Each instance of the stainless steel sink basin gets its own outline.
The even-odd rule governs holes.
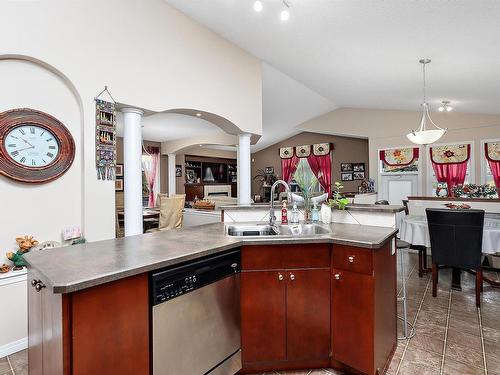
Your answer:
[[[308,224],[286,225],[276,225],[272,226],[267,224],[235,224],[226,226],[226,232],[228,236],[251,237],[273,236],[292,237],[322,235],[331,233],[330,228],[319,224]]]
[[[231,225],[227,226],[227,234],[230,236],[274,236],[278,234],[276,227],[274,226],[260,224],[241,224],[237,225]]]

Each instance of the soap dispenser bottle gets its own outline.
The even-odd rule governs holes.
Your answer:
[[[299,224],[299,219],[300,215],[299,211],[297,207],[297,205],[294,201],[291,217],[290,222],[290,224]]]
[[[320,213],[317,207],[317,205],[315,202],[311,213],[312,219],[312,223],[318,223],[320,218]]]
[[[281,213],[281,223],[284,224],[288,224],[288,216],[287,201],[285,200],[283,200],[282,208]]]

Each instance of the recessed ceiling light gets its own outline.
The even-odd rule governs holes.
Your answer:
[[[196,113],[196,114],[197,117],[201,117],[203,115],[200,113]]]
[[[258,0],[257,0],[254,2],[253,9],[257,12],[261,12],[263,8],[263,6],[262,1]]]

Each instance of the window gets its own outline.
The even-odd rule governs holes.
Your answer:
[[[303,166],[305,173],[306,177],[309,181],[314,175],[307,160],[307,158],[300,158],[299,161],[298,168]],[[294,182],[293,178],[290,184],[290,188],[292,192],[300,192],[300,189],[295,181]],[[316,189],[312,192],[315,193],[324,193],[324,189],[318,182]]]
[[[153,163],[153,155],[143,154],[142,157],[142,197],[143,207],[149,207],[149,191],[147,179],[146,175],[145,170],[151,170]],[[156,168],[156,177],[154,186],[153,191],[154,196],[156,197],[160,191],[160,162],[158,161]]]
[[[469,184],[474,183],[474,170],[473,166],[474,161],[474,157],[473,142],[461,142],[459,143],[450,143],[446,145],[470,145],[470,156],[467,162],[467,166],[464,184]],[[436,192],[438,184],[432,163],[429,157],[427,162],[428,172],[428,181],[427,185],[428,187],[428,191],[431,196],[436,196]],[[439,145],[435,144],[430,147],[435,147],[446,146],[443,144]]]

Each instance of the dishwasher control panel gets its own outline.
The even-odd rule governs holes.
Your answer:
[[[240,250],[214,256],[182,265],[151,273],[151,301],[153,306],[188,293],[225,277],[229,277],[240,272]]]

